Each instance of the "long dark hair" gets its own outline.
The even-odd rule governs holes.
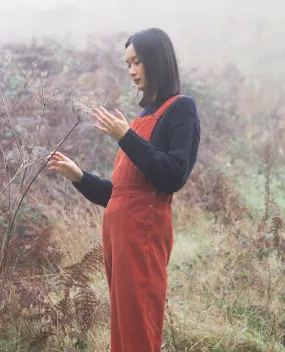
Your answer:
[[[136,33],[127,40],[125,46],[126,50],[130,44],[132,44],[138,57],[144,66],[146,78],[146,86],[143,93],[143,97],[139,104],[141,107],[145,107],[150,103],[163,99],[166,99],[172,96],[180,93],[180,80],[178,66],[175,51],[171,40],[167,34],[162,30],[158,28],[150,28]]]

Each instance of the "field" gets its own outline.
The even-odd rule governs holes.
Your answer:
[[[44,168],[47,153],[57,147],[84,169],[110,179],[114,160],[118,147],[115,141],[91,128],[90,109],[100,101],[110,110],[118,107],[130,121],[139,113],[135,99],[136,93],[130,83],[121,53],[127,33],[120,33],[116,36],[105,37],[98,45],[97,38],[90,38],[88,49],[77,50],[50,39],[25,45],[5,45],[0,55],[1,87],[0,128],[0,241],[2,248],[0,296],[0,352],[51,351],[109,351],[109,305],[107,287],[102,264],[101,235],[103,208],[93,205],[81,196],[69,182]],[[198,161],[186,186],[174,196],[173,207],[175,244],[168,269],[169,282],[168,301],[165,317],[163,352],[285,352],[285,281],[284,277],[285,243],[283,219],[285,208],[285,151],[283,82],[267,80],[265,76],[253,79],[246,76],[233,64],[226,64],[214,72],[181,67],[183,93],[195,97],[199,110],[202,135]],[[33,181],[40,168],[43,169]]]

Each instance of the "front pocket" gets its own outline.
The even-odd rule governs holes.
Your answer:
[[[154,205],[149,196],[142,195],[138,194],[140,195],[130,195],[128,201],[128,207],[129,215],[134,219],[137,221],[142,222],[142,223],[151,225],[153,221],[154,209]]]

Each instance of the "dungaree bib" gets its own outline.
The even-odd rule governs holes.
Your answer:
[[[171,204],[172,196],[158,191],[120,148],[115,161],[112,179],[113,187],[112,194],[104,214],[102,239],[103,243],[104,261],[110,296],[111,306],[111,352],[161,352],[164,313],[168,283],[166,271],[173,245],[173,233]],[[177,95],[168,100],[152,115],[137,118],[129,125],[139,136],[148,141],[159,118],[180,95]]]

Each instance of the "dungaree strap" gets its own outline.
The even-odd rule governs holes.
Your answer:
[[[178,98],[182,96],[183,95],[177,95],[175,96],[174,96],[165,102],[153,115],[153,116],[155,119],[159,119],[164,113]],[[166,202],[171,203],[173,198],[173,194],[166,194],[163,192],[161,192],[157,191],[156,194],[158,198],[162,201]]]
[[[178,100],[176,99],[180,97],[183,95],[178,95],[174,96],[166,101],[153,115],[153,116],[155,119],[159,119],[163,114],[171,105],[175,100]]]

